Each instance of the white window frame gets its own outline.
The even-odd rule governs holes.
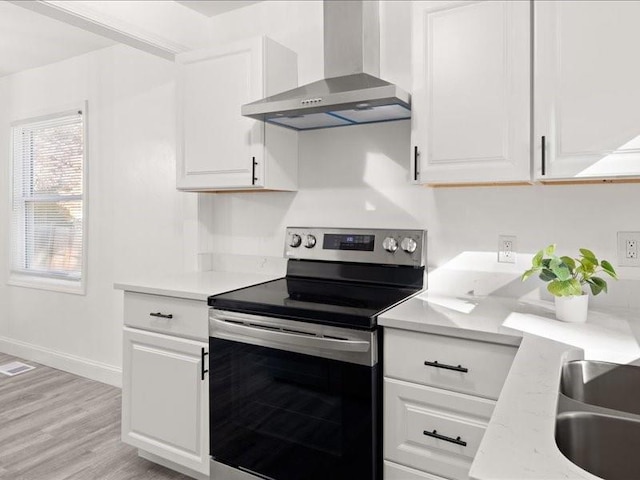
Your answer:
[[[34,272],[14,271],[12,264],[12,258],[8,259],[9,271],[8,285],[82,295],[86,295],[88,254],[88,157],[88,109],[87,101],[79,103],[34,114],[22,119],[11,122],[9,133],[10,138],[9,185],[10,205],[13,205],[14,197],[14,154],[13,129],[22,125],[48,120],[53,118],[71,115],[81,111],[83,119],[83,155],[82,160],[83,174],[82,183],[83,187],[82,200],[83,221],[82,226],[82,267],[79,281],[38,274]],[[12,245],[14,236],[13,214],[9,214],[10,245]]]

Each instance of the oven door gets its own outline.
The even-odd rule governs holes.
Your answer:
[[[216,310],[210,310],[210,452],[213,460],[266,479],[285,480],[374,480],[380,478],[379,409],[380,380],[377,369],[377,332],[357,331]]]

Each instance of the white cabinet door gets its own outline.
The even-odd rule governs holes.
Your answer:
[[[208,437],[208,378],[202,379],[203,355],[208,349],[207,343],[124,327],[124,338],[122,437],[124,442],[201,473],[209,474]]]
[[[297,187],[297,132],[274,127],[241,115],[241,105],[295,87],[297,83],[296,54],[264,36],[221,47],[182,54],[177,59],[179,64],[178,85],[178,117],[177,188],[185,190],[263,189],[293,190]]]
[[[540,180],[576,179],[640,176],[640,12],[640,2],[636,1],[535,1],[535,46],[534,69],[535,126],[534,141],[535,177]],[[542,160],[542,140],[543,136],[545,145],[544,164]]]
[[[413,28],[412,161],[412,180],[421,184],[518,183],[531,181],[530,140],[530,1],[499,1],[459,2],[427,1],[414,3]]]

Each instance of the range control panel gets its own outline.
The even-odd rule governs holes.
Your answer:
[[[377,264],[420,266],[426,266],[426,244],[427,232],[422,230],[352,229],[345,229],[310,227],[287,227],[286,233],[284,254],[286,258],[314,260],[353,262]]]

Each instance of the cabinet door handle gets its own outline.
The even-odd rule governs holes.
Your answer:
[[[428,361],[424,361],[424,365],[426,366],[430,366],[443,369],[452,370],[464,373],[468,373],[468,368],[464,367],[460,365],[455,366],[446,364],[439,363],[438,361],[434,361],[432,362]]]
[[[252,185],[255,185],[257,180],[258,180],[256,176],[256,167],[257,163],[255,157],[256,156],[252,157],[252,173],[251,175],[252,179],[251,181]]]
[[[170,314],[164,314],[160,312],[156,312],[158,313],[150,313],[149,315],[153,317],[157,317],[161,318],[172,319],[174,315]]]
[[[419,173],[418,172],[418,159],[420,154],[418,149],[418,145],[414,146],[414,181],[417,181]]]
[[[541,174],[542,176],[546,175],[546,137],[542,135],[541,140]]]
[[[208,352],[206,352],[204,347],[202,347],[201,350],[201,380],[205,380],[205,375],[209,370],[205,368],[205,358],[208,354]]]
[[[437,433],[437,430],[434,430],[430,432],[425,430],[423,434],[427,436],[442,440],[459,445],[466,447],[467,446],[467,442],[461,440],[461,437],[459,436],[455,438],[442,435]]]

